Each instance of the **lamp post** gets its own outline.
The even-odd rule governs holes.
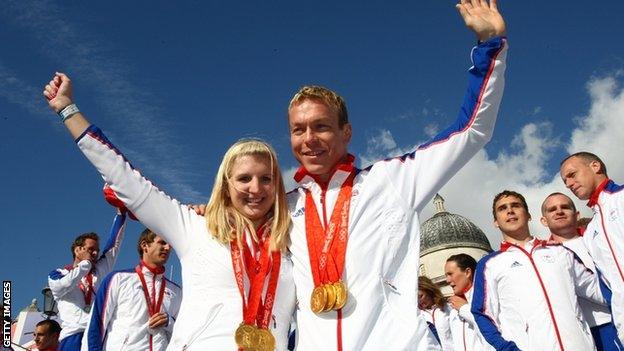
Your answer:
[[[56,304],[56,302],[49,287],[45,287],[42,291],[44,298],[43,314],[46,316],[46,319],[50,319],[51,317],[56,316],[58,312]]]

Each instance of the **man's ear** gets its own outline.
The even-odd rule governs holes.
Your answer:
[[[591,171],[595,174],[599,174],[601,166],[599,162],[594,160],[595,161],[590,161],[589,165],[588,166],[593,170]]]
[[[350,123],[345,123],[345,125],[343,125],[342,130],[344,138],[347,143],[351,141],[352,135],[352,127]]]
[[[545,217],[541,217],[540,220],[541,224],[546,227],[548,227],[547,221]]]

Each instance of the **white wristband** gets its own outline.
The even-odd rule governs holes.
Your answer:
[[[61,122],[64,122],[75,114],[79,112],[81,112],[80,111],[76,105],[77,104],[72,103],[61,110],[58,114],[61,118]]]

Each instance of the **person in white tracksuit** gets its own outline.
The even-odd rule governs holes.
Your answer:
[[[64,73],[57,73],[46,86],[43,93],[50,107],[57,113],[83,153],[96,168],[127,209],[143,224],[163,237],[176,252],[182,267],[183,299],[167,350],[233,350],[239,348],[251,350],[258,346],[286,350],[291,317],[295,307],[295,294],[292,276],[292,263],[286,250],[290,220],[286,205],[284,188],[275,152],[267,143],[254,139],[242,140],[232,145],[225,154],[216,177],[206,216],[199,216],[189,207],[170,197],[142,175],[108,139],[100,129],[90,124],[73,102],[72,82]]]
[[[605,303],[600,290],[597,276],[576,259],[572,252],[563,246],[534,238],[530,234],[528,224],[530,216],[524,197],[517,192],[506,190],[495,196],[492,208],[495,226],[502,230],[503,240],[500,250],[483,257],[478,263],[475,275],[473,299],[471,309],[481,333],[487,342],[497,350],[538,350],[555,351],[574,350],[583,351],[596,349],[587,323],[584,318],[578,303],[578,296],[600,303]]]
[[[560,243],[572,251],[583,263],[587,268],[596,274],[596,268],[581,235],[580,235],[577,221],[579,214],[572,200],[567,196],[559,192],[555,192],[547,196],[543,202],[541,208],[542,214],[541,223],[548,228],[551,234],[550,240]],[[610,310],[608,306],[594,303],[585,299],[579,299],[579,303],[585,318],[591,328],[592,335],[598,350],[620,351],[624,349],[617,336],[617,330],[612,322],[612,318]],[[605,286],[601,285],[602,289],[609,289]]]
[[[116,350],[140,350],[163,351],[167,348],[182,299],[182,292],[180,286],[165,278],[165,266],[170,254],[170,246],[164,239],[146,228],[139,237],[137,247],[141,261],[135,268],[111,272],[103,281],[97,294],[91,313],[91,318],[83,339],[82,351]]]
[[[457,6],[468,27],[476,33],[480,43],[472,50],[472,66],[469,70],[469,84],[457,121],[431,140],[407,154],[375,163],[364,169],[357,169],[348,148],[352,133],[344,100],[330,89],[316,86],[303,87],[292,97],[288,110],[291,149],[301,166],[296,173],[297,188],[287,195],[293,223],[290,248],[293,259],[293,273],[298,303],[296,348],[301,351],[318,350],[376,350],[382,347],[389,350],[435,350],[439,347],[420,315],[417,306],[417,286],[419,250],[419,233],[418,214],[441,187],[490,140],[503,93],[507,46],[504,21],[494,2],[462,0]],[[330,285],[349,292],[338,308],[321,303]],[[342,234],[333,239],[331,232],[339,227]],[[333,241],[337,245],[324,245]]]
[[[473,315],[470,310],[470,305],[472,301],[473,291],[473,281],[477,263],[473,257],[467,254],[461,253],[450,256],[447,260],[444,267],[446,281],[453,290],[453,295],[448,297],[448,301],[452,308],[449,319],[450,328],[455,351],[487,351],[494,350],[483,338],[477,326]]]
[[[428,278],[421,275],[418,279],[418,307],[427,322],[429,327],[440,344],[443,351],[453,351],[454,349],[450,323],[451,308],[444,297],[439,287]]]
[[[583,151],[568,156],[561,162],[560,174],[564,183],[574,194],[579,200],[588,200],[587,204],[594,212],[591,222],[587,226],[583,238],[597,269],[608,286],[609,293],[606,297],[610,306],[614,323],[620,342],[624,344],[624,186],[616,184],[613,180],[609,179],[605,163],[595,154]]]
[[[117,214],[114,219],[109,238],[100,255],[98,235],[94,233],[86,233],[79,236],[74,240],[71,248],[73,256],[72,264],[57,269],[51,272],[48,277],[48,283],[57,305],[62,328],[60,335],[59,351],[75,351],[80,350],[83,334],[88,323],[91,306],[97,290],[102,280],[113,268],[117,258],[124,233],[126,214]]]

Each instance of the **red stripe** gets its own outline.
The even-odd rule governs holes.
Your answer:
[[[601,206],[598,204],[596,204],[598,208],[600,213],[601,225],[603,230],[604,236],[606,240],[618,271],[622,280],[624,281],[624,275],[621,268],[614,251],[608,236],[606,228],[604,222],[604,218]]]
[[[496,63],[496,59],[505,47],[506,41],[504,42],[496,53],[493,57],[480,92],[471,117],[469,121],[463,129],[450,134],[447,138],[432,143],[423,148],[419,148],[416,150],[423,150],[428,148],[432,146],[446,141],[455,135],[463,132],[469,128],[473,123],[475,119],[481,105],[483,96],[490,79]]]
[[[342,332],[341,328],[342,322],[342,309],[337,310],[337,351],[342,351]]]
[[[518,245],[511,244],[516,247],[528,257],[533,267],[540,284],[546,301],[548,306],[550,315],[554,326],[558,342],[562,351],[565,350],[564,349],[559,330],[554,314],[550,300],[546,290],[545,286],[533,259],[531,254]],[[532,248],[531,252],[532,252],[540,245],[538,244]]]

